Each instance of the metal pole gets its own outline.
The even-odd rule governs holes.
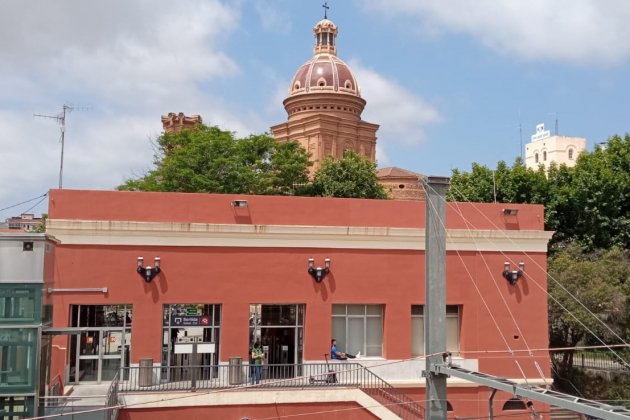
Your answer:
[[[489,420],[494,420],[493,399],[497,391],[496,389],[493,389],[489,398]]]
[[[428,177],[425,183],[426,196],[425,261],[426,266],[425,287],[425,293],[426,299],[424,317],[426,366],[425,374],[426,380],[426,416],[428,420],[446,419],[447,413],[447,392],[446,375],[436,374],[432,366],[444,363],[442,354],[446,352],[446,235],[445,198],[450,179],[446,177]]]

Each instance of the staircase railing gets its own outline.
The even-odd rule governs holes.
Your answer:
[[[111,387],[113,404],[114,392],[154,392],[191,391],[209,389],[235,389],[250,390],[274,388],[310,388],[333,387],[350,387],[359,389],[380,403],[402,419],[424,419],[424,408],[380,377],[359,363],[347,362],[335,363],[279,364],[259,366],[235,365],[216,365],[165,367],[156,366],[150,367],[126,367],[121,369],[121,380]]]

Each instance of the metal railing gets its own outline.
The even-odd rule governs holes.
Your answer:
[[[622,363],[619,358],[610,352],[598,351],[578,351],[573,352],[573,367],[588,370],[600,370],[619,373],[630,373],[630,365]],[[563,353],[561,352],[554,352],[550,354],[556,364],[562,362]]]
[[[120,372],[117,372],[108,390],[105,406],[110,409],[105,411],[105,420],[117,420],[118,416],[118,408],[112,408],[119,406],[119,400],[118,396],[119,386],[119,376]]]
[[[232,389],[252,390],[276,388],[306,388],[349,387],[361,390],[403,419],[424,419],[424,408],[368,369],[358,363],[345,362],[343,363],[331,363],[287,364],[250,366],[246,365],[207,365],[176,367],[126,367],[121,369],[121,379],[118,383],[118,393],[138,392],[163,392]]]
[[[103,411],[105,395],[75,396],[59,396],[39,397],[40,405],[38,410],[39,416],[53,416],[59,419],[86,420],[101,420],[109,419],[106,414],[109,410]]]

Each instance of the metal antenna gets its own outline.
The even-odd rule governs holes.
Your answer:
[[[52,119],[57,121],[60,125],[61,135],[60,137],[61,147],[60,168],[59,173],[59,189],[63,189],[63,171],[64,153],[65,131],[66,116],[74,110],[77,109],[74,105],[67,103],[63,105],[61,114],[55,115],[34,114],[35,117],[46,118]]]
[[[556,135],[557,137],[559,130],[559,121],[558,112],[554,112],[549,114],[549,115],[553,115],[555,118],[555,126],[554,135]]]
[[[523,148],[522,129],[522,125],[519,121],[518,130],[519,128],[519,133],[520,145],[519,154],[521,157],[521,159],[525,159],[523,157]]]

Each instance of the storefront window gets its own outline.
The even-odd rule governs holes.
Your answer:
[[[170,304],[163,307],[163,332],[162,365],[166,367],[192,365],[217,365],[219,360],[219,346],[221,315],[221,304]],[[198,360],[192,360],[194,352]]]

